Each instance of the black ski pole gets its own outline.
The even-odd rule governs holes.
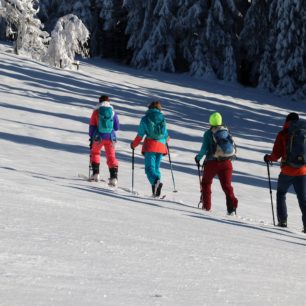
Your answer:
[[[198,204],[198,208],[199,208],[202,198],[202,189],[201,176],[200,167],[200,163],[198,162],[196,162],[198,170],[198,174],[200,187],[200,194],[201,194],[199,203]]]
[[[92,166],[91,163],[91,154],[89,157],[89,173],[88,178],[90,181],[91,177]]]
[[[91,137],[89,140],[90,142],[89,146],[90,150],[89,159],[89,174],[88,178],[90,181],[92,169],[91,158],[92,141]]]
[[[166,144],[168,152],[168,154],[170,166],[172,177],[173,184],[174,188],[173,192],[179,192],[176,190],[174,176],[173,172],[172,163],[171,159],[169,146],[167,142]]]
[[[271,182],[270,173],[269,162],[266,162],[267,166],[268,176],[269,184],[270,194],[271,204],[272,210],[273,222],[274,227],[275,225],[274,209],[273,202],[272,191]]]
[[[132,193],[134,193],[134,149],[132,149]]]

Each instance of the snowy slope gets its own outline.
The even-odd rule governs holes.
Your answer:
[[[255,90],[223,82],[196,80],[183,75],[158,74],[135,70],[102,60],[83,61],[79,72],[57,70],[12,54],[10,46],[2,44],[0,48],[0,187],[1,193],[0,216],[0,305],[11,306],[58,305],[149,306],[153,305],[180,306],[217,305],[306,305],[306,260],[305,256],[306,236],[300,233],[302,225],[300,212],[294,193],[288,194],[289,228],[284,230],[273,227],[266,167],[262,160],[264,154],[271,150],[273,141],[288,112],[296,111],[306,119],[306,102],[293,102]],[[203,133],[207,126],[208,116],[213,111],[220,111],[226,123],[231,127],[238,145],[238,158],[234,163],[233,185],[239,201],[238,217],[227,217],[224,196],[216,178],[213,185],[213,207],[210,213],[197,209],[199,197],[199,183],[194,157],[200,148]],[[139,121],[150,101],[156,98],[161,100],[167,119],[171,139],[170,146],[176,187],[179,192],[174,194],[169,161],[165,158],[162,165],[165,200],[149,199],[150,187],[145,176],[140,148],[136,150],[135,189],[139,194],[138,198],[131,194],[131,152],[129,145],[135,135]],[[118,134],[117,154],[120,164],[118,190],[111,190],[103,183],[89,183],[81,179],[78,174],[88,175],[88,119],[101,93],[110,95],[120,118],[121,130]],[[276,163],[271,169],[274,203],[276,182],[279,168]],[[103,179],[108,177],[104,155],[101,166]]]

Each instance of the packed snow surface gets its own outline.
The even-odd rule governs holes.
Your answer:
[[[58,305],[69,306],[83,305],[128,306],[271,305],[306,305],[306,235],[301,233],[302,226],[301,215],[294,191],[288,194],[288,229],[274,228],[266,165],[263,161],[264,154],[270,152],[276,135],[289,112],[295,111],[306,119],[306,101],[293,102],[258,90],[220,81],[195,79],[185,75],[146,72],[125,67],[113,62],[96,59],[82,61],[79,71],[58,70],[13,54],[11,46],[1,43],[0,48],[0,187],[1,193],[0,218],[0,306]],[[200,195],[198,171],[193,159],[200,149],[203,133],[208,127],[208,117],[213,110],[221,112],[225,123],[230,127],[238,147],[238,158],[234,162],[233,184],[239,203],[237,216],[226,216],[225,196],[216,177],[213,184],[212,211],[207,213],[197,208]],[[90,183],[83,179],[89,173],[88,124],[90,115],[101,93],[109,95],[120,120],[121,126],[116,147],[119,161],[119,182],[117,190],[109,188],[105,182]],[[156,99],[161,100],[171,139],[169,143],[174,177],[173,183],[168,156],[163,159],[162,174],[164,201],[150,198],[151,188],[144,173],[144,160],[139,147],[135,151],[134,191],[132,195],[132,164],[130,142],[136,136],[137,126],[149,103]],[[279,167],[277,163],[271,167],[274,210],[275,206],[275,192]],[[101,176],[106,181],[109,174],[102,151]]]

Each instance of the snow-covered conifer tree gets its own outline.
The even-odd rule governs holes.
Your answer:
[[[88,27],[91,22],[91,11],[90,13],[91,5],[91,0],[39,0],[40,7],[41,9],[39,14],[40,18],[44,21],[48,29],[50,28],[53,29],[58,19],[59,18],[69,14],[74,14]]]
[[[276,40],[276,31],[274,26],[277,21],[276,9],[278,0],[273,0],[269,3],[268,14],[268,37],[265,44],[264,49],[259,68],[259,78],[258,87],[260,88],[267,89],[273,91],[275,87],[276,77],[276,71],[274,59]]]
[[[276,10],[278,18],[276,26],[277,36],[275,57],[276,67],[278,79],[276,87],[276,93],[280,95],[294,95],[298,90],[298,96],[302,96],[306,97],[306,92],[301,91],[301,89],[306,83],[306,8],[306,4],[304,0],[298,0],[290,1],[279,1]]]
[[[241,81],[247,84],[257,85],[259,73],[259,68],[260,62],[264,52],[265,46],[267,42],[269,30],[268,25],[268,0],[253,0],[248,10],[244,19],[243,28],[240,34],[240,53],[239,51],[241,70],[242,77]]]
[[[135,58],[140,50],[143,46],[145,41],[148,39],[150,32],[151,25],[150,23],[153,10],[152,1],[134,0],[124,0],[123,5],[127,11],[127,24],[125,32],[129,35],[128,43],[127,48],[131,50],[132,54],[131,64],[136,66]]]
[[[6,38],[6,26],[7,26],[6,24],[5,11],[3,7],[1,5],[1,0],[0,3],[0,39],[3,40]]]
[[[74,1],[73,8],[72,6],[72,11],[68,13],[76,15],[84,24],[87,28],[91,28],[92,23],[91,19],[92,19],[91,5],[91,1],[89,0],[77,0],[79,1]]]
[[[273,43],[270,42],[273,40],[273,37],[269,37],[267,44],[266,44],[264,52],[260,63],[259,70],[259,80],[258,87],[261,88],[270,90],[274,90],[273,75],[273,51],[272,47]]]
[[[114,29],[116,25],[116,21],[117,21],[115,17],[116,15],[116,7],[114,1],[115,0],[98,0],[100,3],[100,18],[102,18],[103,22],[103,29],[107,31],[108,30]]]
[[[87,54],[86,44],[89,37],[89,32],[81,20],[77,16],[70,14],[59,19],[54,29],[51,34],[51,40],[46,54],[45,61],[49,62],[52,66],[64,68],[70,68],[74,60],[76,54],[86,56]]]
[[[138,32],[141,38],[136,39],[133,36],[134,42],[139,49],[134,50],[134,55],[132,60],[132,64],[140,68],[146,68],[150,70],[161,71],[168,71],[172,72],[175,71],[174,58],[175,60],[175,38],[172,29],[176,1],[172,0],[156,0],[158,1],[147,0],[142,6],[145,12],[143,18],[143,22],[140,24],[141,28]],[[128,45],[131,46],[131,38]]]
[[[43,26],[39,19],[35,17],[39,9],[35,9],[36,2],[33,0],[3,0],[4,7],[6,8],[6,16],[9,26],[16,28],[16,33],[15,50],[16,54],[22,53],[31,57],[38,60],[41,60],[45,53],[49,34],[42,30]]]
[[[237,34],[235,31],[235,21],[234,17],[238,14],[233,0],[228,0],[225,6],[220,0],[212,0],[211,9],[210,7],[207,23],[207,29],[206,33],[211,57],[211,64],[215,72],[219,78],[231,81],[236,80],[236,74],[237,68],[233,68],[237,66],[235,56],[237,48],[236,44],[237,42]]]
[[[210,64],[208,45],[205,34],[206,28],[206,23],[208,11],[208,7],[207,2],[196,0],[181,0],[178,5],[179,7],[175,23],[175,32],[180,34],[176,38],[178,41],[178,45],[180,53],[185,61],[188,62],[190,74],[199,77],[206,77],[211,76],[214,74]]]
[[[237,78],[237,69],[236,64],[234,51],[232,46],[231,43],[228,43],[225,49],[225,57],[224,66],[223,79],[227,81],[235,81]],[[231,39],[229,33],[227,36],[228,41],[229,40]]]
[[[270,3],[269,12],[269,37],[265,46],[265,50],[263,56],[260,66],[259,86],[274,91],[280,95],[289,95],[296,99],[305,98],[306,94],[305,90],[306,76],[305,53],[306,55],[306,22],[305,24],[306,8],[305,1],[301,0],[288,1],[274,0]]]
[[[133,51],[134,53],[134,50],[139,50],[139,49],[143,44],[144,36],[143,38],[144,33],[140,32],[142,25],[143,20],[144,22],[144,14],[145,10],[143,6],[143,1],[141,0],[124,0],[123,5],[127,11],[127,20],[128,18],[127,25],[125,31],[129,36],[129,38],[127,47]],[[146,36],[148,36],[148,33],[146,33]]]
[[[204,78],[208,78],[215,77],[215,75],[211,66],[210,61],[208,49],[206,44],[204,43],[206,42],[204,33],[202,33],[202,35],[198,38],[197,38],[193,44],[193,56],[192,61],[190,67],[190,74],[194,76]]]

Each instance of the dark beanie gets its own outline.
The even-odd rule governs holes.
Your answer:
[[[161,103],[158,101],[154,101],[152,102],[148,105],[149,110],[150,109],[154,109],[155,108],[161,110],[162,108],[161,107]]]
[[[289,113],[286,118],[286,122],[295,120],[299,120],[299,115],[297,113],[293,112],[291,113]]]
[[[108,101],[109,101],[109,97],[106,95],[101,95],[99,99],[99,102]]]

